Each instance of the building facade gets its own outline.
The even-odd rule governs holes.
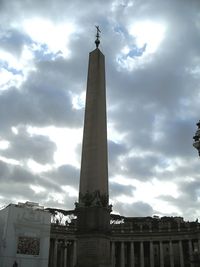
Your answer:
[[[23,267],[48,267],[49,251],[49,244],[50,236],[51,220],[50,213],[44,210],[44,207],[40,206],[36,203],[30,202],[25,203],[11,204],[5,208],[0,211],[0,267],[12,267],[15,261],[17,262],[18,266]]]
[[[0,212],[0,267],[8,267],[13,265],[14,261],[18,262],[18,267],[77,267],[77,229],[76,210],[70,211],[65,211],[53,209],[45,209],[35,203],[26,202],[28,203],[11,204]],[[200,266],[199,252],[200,250],[200,224],[198,221],[192,222],[186,222],[180,217],[127,217],[111,214],[111,219],[110,223],[111,231],[109,238],[111,267],[193,267]],[[69,222],[55,220],[55,213],[62,213],[65,215],[70,215],[73,219]]]
[[[111,264],[112,267],[191,267],[200,266],[199,254],[200,248],[200,226],[199,222],[186,222],[180,217],[130,217],[123,217],[111,214],[110,254]],[[77,253],[76,220],[73,220],[71,223],[67,224],[52,223],[51,226],[49,267],[72,267],[76,266],[77,260]]]

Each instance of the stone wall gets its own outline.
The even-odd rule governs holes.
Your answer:
[[[50,230],[50,214],[37,204],[28,202],[24,204],[20,203],[17,205],[11,204],[4,209],[0,211],[0,238],[1,242],[0,253],[0,267],[9,267],[13,265],[14,261],[18,262],[18,267],[48,267],[49,250]]]

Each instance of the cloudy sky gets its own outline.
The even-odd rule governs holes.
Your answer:
[[[94,49],[95,31],[94,25],[99,25],[102,31],[100,48],[106,58],[108,128],[110,200],[114,207],[114,212],[129,216],[150,216],[155,215],[182,216],[187,220],[193,220],[200,217],[200,160],[196,151],[192,146],[192,138],[196,130],[196,123],[200,117],[200,0],[110,0],[104,1],[96,0],[90,1],[82,0],[0,0],[0,206],[27,200],[37,202],[46,207],[73,209],[78,193],[83,120],[88,60],[88,53]]]

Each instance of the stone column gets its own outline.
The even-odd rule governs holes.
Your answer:
[[[154,242],[150,241],[150,267],[154,267],[154,254],[153,243]]]
[[[67,262],[68,248],[67,247],[69,243],[68,240],[65,240],[64,243],[64,267],[67,267]]]
[[[160,267],[164,267],[164,263],[163,250],[163,246],[162,241],[159,242],[160,252]]]
[[[198,239],[198,251],[200,251],[200,239]]]
[[[75,239],[73,242],[73,260],[72,261],[73,267],[76,266],[77,262],[77,244]]]
[[[57,239],[55,239],[54,244],[54,257],[53,266],[56,267],[57,267],[57,249],[58,243]]]
[[[189,255],[191,261],[193,258],[193,253],[192,244],[192,240],[187,241],[189,242]],[[194,263],[191,263],[190,266],[193,267],[194,267]]]
[[[141,241],[140,244],[140,267],[144,267],[144,248],[143,241]]]
[[[67,257],[68,253],[67,244],[69,242],[65,242],[64,251],[64,267],[67,267]]]
[[[114,267],[115,267],[115,243],[113,240],[111,243],[111,266]]]
[[[183,253],[182,242],[180,239],[179,244],[179,248],[180,262],[180,267],[184,267],[184,262]]]
[[[125,267],[125,253],[124,242],[121,242],[120,258],[120,267]]]
[[[170,256],[170,267],[174,267],[174,259],[173,250],[173,246],[172,241],[169,242]]]
[[[134,242],[130,242],[130,267],[134,267],[135,266],[135,262],[134,249]]]

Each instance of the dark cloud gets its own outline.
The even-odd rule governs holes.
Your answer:
[[[75,167],[71,165],[63,165],[54,170],[45,174],[45,176],[49,177],[55,180],[58,184],[63,185],[69,185],[74,187],[78,190],[79,179],[79,175],[80,171]]]
[[[65,208],[69,209],[73,208],[75,201],[77,201],[77,197],[72,197],[68,195],[70,194],[66,192],[60,187],[63,185],[59,179],[55,176],[50,176],[48,172],[40,174],[34,174],[29,170],[17,165],[13,165],[0,161],[0,175],[1,191],[0,196],[4,201],[4,203],[7,203],[19,201],[31,201],[38,202],[43,205],[55,207],[61,207],[65,206]],[[62,201],[56,196],[61,195]],[[39,188],[39,191],[33,189],[35,188]],[[68,167],[70,170],[70,166]]]
[[[8,127],[15,126],[19,124],[42,126],[55,125],[62,126],[77,126],[81,119],[79,111],[73,109],[70,95],[68,91],[62,88],[51,80],[52,74],[45,75],[45,72],[37,72],[31,74],[29,78],[23,86],[22,91],[15,88],[11,88],[1,93],[0,102],[1,123],[4,127]]]
[[[2,29],[2,31],[0,35],[1,46],[1,50],[2,49],[15,55],[18,57],[20,57],[23,47],[23,45],[28,44],[30,44],[30,38],[26,35],[21,32],[17,29],[10,28],[6,29]]]
[[[121,165],[120,160],[120,156],[124,156],[122,155],[127,152],[126,146],[123,144],[117,143],[111,140],[109,140],[108,143],[108,147],[109,157],[108,155],[109,161],[109,176],[111,176],[119,172],[120,172],[122,166]]]
[[[115,207],[114,205],[115,210],[119,211],[120,214],[123,214],[127,216],[132,217],[153,216],[154,212],[152,207],[148,204],[143,202],[137,202],[129,204],[125,203],[117,202],[119,203],[115,203]]]
[[[113,198],[116,196],[128,196],[132,197],[135,189],[137,189],[133,186],[129,186],[123,185],[113,182],[111,182],[110,185],[110,197]]]
[[[36,179],[37,181],[37,176],[28,171],[22,167],[18,165],[14,165],[8,164],[2,161],[0,161],[0,167],[1,165],[0,171],[1,169],[0,175],[0,179],[3,184],[5,182],[7,185],[8,183],[8,190],[11,184],[15,183],[20,185],[21,184],[26,184],[35,183]]]
[[[0,161],[0,175],[1,191],[0,196],[5,199],[6,203],[14,201],[16,201],[16,199],[23,199],[23,200],[32,198],[33,194],[33,192],[30,187],[30,184],[36,184],[39,179],[40,178],[36,175],[35,175],[21,167],[20,166],[8,164],[4,162]]]
[[[9,148],[1,152],[1,155],[10,158],[17,160],[24,160],[32,159],[37,162],[41,164],[53,163],[54,161],[53,157],[56,149],[56,146],[48,137],[39,135],[31,135],[27,133],[25,128],[21,127],[19,130],[18,134],[14,134],[8,139],[9,143]]]
[[[166,163],[162,162],[162,158],[158,157],[154,155],[148,155],[143,157],[134,156],[136,157],[130,157],[124,160],[125,170],[123,173],[125,175],[132,178],[142,180],[150,179],[150,178],[154,177],[155,173],[155,172],[154,168],[157,166],[165,166],[165,164]]]

